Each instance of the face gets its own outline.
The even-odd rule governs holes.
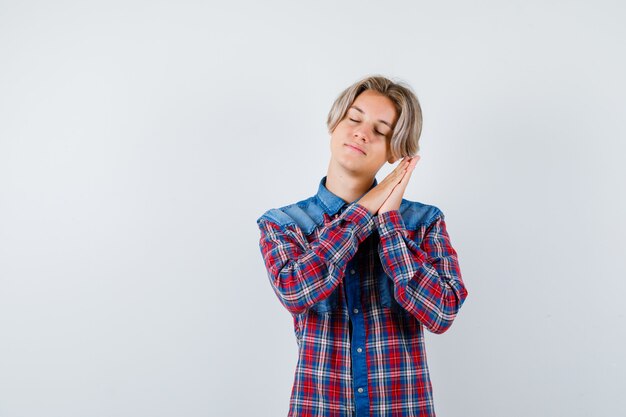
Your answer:
[[[383,95],[372,90],[366,90],[357,96],[357,97],[349,108],[344,119],[339,122],[331,135],[331,151],[333,162],[358,175],[374,176],[386,162],[392,163],[396,161],[391,158],[390,143],[397,116],[394,104],[391,100]]]

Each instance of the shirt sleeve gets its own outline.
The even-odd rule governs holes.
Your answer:
[[[445,332],[451,325],[468,294],[467,290],[463,282],[459,266],[457,253],[452,246],[447,231],[443,214],[439,213],[426,228],[422,242],[416,242],[409,237],[399,210],[392,210],[377,215],[374,221],[380,236],[378,252],[385,273],[394,279],[394,296],[400,305],[426,327],[430,332],[438,334]]]
[[[360,243],[368,237],[374,229],[374,218],[365,207],[353,201],[342,214],[321,228],[316,241],[308,242],[299,227],[294,224],[282,226],[262,215],[257,221],[261,233],[259,245],[271,284],[281,303],[293,314],[300,314],[316,303],[328,297],[340,282],[344,275],[347,262],[354,256]]]

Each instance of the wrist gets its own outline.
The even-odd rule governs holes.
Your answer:
[[[380,213],[374,219],[376,227],[381,237],[387,236],[397,231],[405,230],[405,225],[400,212],[398,209],[392,209]]]

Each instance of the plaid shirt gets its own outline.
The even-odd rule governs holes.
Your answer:
[[[462,280],[457,258],[446,229],[443,213],[436,207],[403,199],[400,208],[373,216],[357,201],[348,204],[325,187],[326,177],[322,177],[316,195],[294,204],[266,211],[257,221],[261,234],[259,245],[273,290],[284,307],[292,314],[298,349],[298,357],[288,416],[372,416],[435,416],[431,386],[424,342],[424,328],[433,333],[443,333],[450,327],[468,293]],[[375,178],[370,190],[378,184]]]

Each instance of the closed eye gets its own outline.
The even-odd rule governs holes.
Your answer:
[[[376,130],[375,129],[375,133],[382,136],[386,136],[384,134]],[[354,120],[356,119],[349,118],[349,120],[355,122],[359,122],[359,120]]]

